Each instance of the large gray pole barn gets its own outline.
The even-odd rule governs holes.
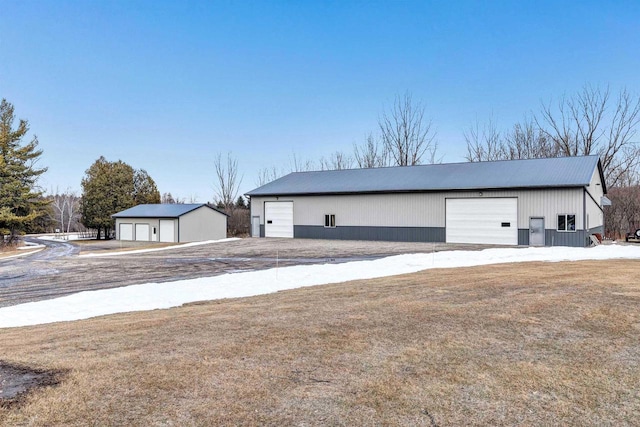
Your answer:
[[[573,157],[432,165],[292,173],[246,193],[251,202],[251,236],[274,237],[495,244],[545,246],[557,245],[582,247],[590,244],[592,233],[603,233],[603,205],[608,203],[602,166],[597,156]]]

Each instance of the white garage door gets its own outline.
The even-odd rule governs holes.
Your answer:
[[[293,204],[292,200],[287,202],[265,202],[265,237],[278,237],[293,238]]]
[[[150,227],[149,229],[149,224],[135,224],[135,240],[138,241],[149,241],[149,233]]]
[[[121,223],[119,226],[119,236],[120,240],[133,240],[133,224],[127,223]]]
[[[160,220],[160,234],[159,238],[160,242],[174,242],[174,220]]]
[[[510,245],[517,245],[518,241],[517,216],[517,198],[469,198],[465,199],[446,199],[446,242],[451,243],[505,244]]]

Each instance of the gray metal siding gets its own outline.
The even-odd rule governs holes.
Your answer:
[[[180,242],[204,241],[209,240],[216,240],[226,238],[227,220],[226,215],[204,206],[183,215],[179,218],[179,229],[178,233]]]
[[[133,237],[135,241],[135,234],[136,224],[148,224],[150,227],[150,233],[148,237],[149,239],[153,239],[152,231],[153,227],[156,227],[156,233],[155,240],[149,240],[152,241],[158,241],[159,232],[158,234],[159,226],[159,220],[152,218],[116,218],[115,228],[116,232],[116,240],[120,240],[120,229],[119,225],[123,223],[128,223],[133,224]]]
[[[529,230],[528,228],[526,229],[518,229],[518,245],[528,246],[529,244]]]
[[[559,213],[576,214],[577,224],[582,224],[583,210],[583,190],[579,188],[570,189],[524,190],[469,192],[413,193],[367,195],[339,195],[280,197],[279,200],[292,200],[294,204],[294,225],[323,226],[325,214],[335,214],[337,227],[349,226],[372,227],[445,227],[445,198],[482,197],[518,197],[518,228],[528,227],[530,217],[544,217],[548,225],[555,224]],[[254,197],[251,203],[251,216],[260,216],[260,223],[264,225],[264,202],[278,200],[274,197]]]
[[[551,229],[545,229],[545,246],[559,246],[582,247],[589,246],[587,236],[598,231],[590,231],[588,234],[581,230],[574,232],[561,232]],[[518,245],[527,246],[529,245],[529,229],[518,229]]]
[[[401,241],[406,242],[445,242],[445,229],[442,227],[383,227],[361,226],[347,226],[331,228],[326,228],[322,226],[314,226],[294,225],[294,238],[326,239],[351,240]]]
[[[559,246],[582,247],[588,246],[588,242],[587,239],[588,233],[583,230],[579,230],[575,232],[562,232],[552,229],[545,229],[545,242],[547,246]]]
[[[545,242],[546,246],[561,245],[584,247],[587,243],[587,233],[580,230],[573,232],[556,232],[558,214],[575,214],[577,227],[582,227],[584,214],[584,188],[567,188],[565,189],[485,191],[481,192],[467,191],[432,193],[406,193],[278,197],[251,197],[251,216],[260,216],[261,237],[264,237],[264,201],[289,200],[294,202],[294,237],[377,240],[424,241],[444,241],[445,219],[445,199],[450,198],[475,197],[518,197],[518,245],[529,245],[529,217],[543,217],[546,225]],[[324,214],[336,214],[336,229],[324,229]]]

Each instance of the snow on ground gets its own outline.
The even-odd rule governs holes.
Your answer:
[[[196,301],[253,296],[302,287],[403,274],[434,268],[451,268],[503,263],[534,261],[566,261],[620,259],[640,259],[640,247],[617,245],[603,245],[593,248],[548,247],[544,248],[501,248],[478,251],[449,251],[433,253],[400,255],[380,259],[339,264],[305,265],[266,270],[228,274],[212,277],[161,283],[150,283],[110,289],[83,292],[59,298],[0,308],[0,327],[14,327],[83,319],[116,313],[169,308]]]
[[[16,249],[21,250],[27,250],[38,249],[42,249],[46,247],[45,245],[28,242],[24,242],[24,246],[21,246]]]
[[[220,243],[233,241],[240,240],[240,238],[226,238],[224,239],[192,242],[179,245],[173,245],[164,247],[154,248],[149,248],[134,250],[113,251],[102,253],[94,253],[82,254],[78,257],[104,257],[122,255],[123,253],[128,254],[137,254],[141,253],[162,251],[166,250],[170,250],[203,245],[215,243]]]
[[[61,233],[53,235],[34,236],[37,238],[43,240],[51,241],[64,242],[72,240],[86,240],[93,239],[90,237],[81,237],[81,235],[77,233]]]

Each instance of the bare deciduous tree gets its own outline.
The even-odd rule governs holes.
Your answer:
[[[389,156],[384,144],[380,144],[377,139],[370,133],[366,138],[364,143],[361,145],[354,144],[354,155],[355,161],[359,168],[371,168],[384,167],[389,165]]]
[[[523,122],[515,124],[511,130],[501,133],[492,118],[481,127],[477,120],[474,125],[463,133],[467,144],[467,154],[466,159],[471,162],[484,161],[506,160],[553,157],[558,157],[558,149],[554,143],[536,124],[532,119],[526,118]]]
[[[354,163],[354,159],[350,156],[340,151],[336,151],[327,158],[320,158],[320,170],[336,170],[351,169]]]
[[[628,177],[623,180],[621,185],[610,189],[607,196],[612,201],[611,206],[605,207],[605,227],[606,235],[616,238],[623,237],[628,232],[633,232],[640,227],[640,183],[636,180],[630,181]]]
[[[436,161],[437,143],[435,139],[435,132],[432,125],[432,121],[425,118],[425,108],[419,103],[414,103],[411,94],[407,92],[402,96],[397,96],[394,102],[392,110],[388,113],[384,112],[379,120],[379,126],[382,142],[392,161],[393,165],[400,166],[421,165],[424,155],[428,154],[430,163]]]
[[[516,123],[510,131],[505,133],[504,137],[503,148],[508,159],[520,159],[539,158],[558,157],[558,148],[551,139],[537,126],[533,120],[528,117],[521,123]]]
[[[274,165],[273,167],[269,168],[263,168],[259,170],[258,175],[256,180],[256,184],[258,187],[262,186],[279,178],[283,173],[278,171]]]
[[[227,234],[233,236],[247,234],[249,227],[249,216],[248,209],[244,208],[239,208],[236,203],[238,199],[238,192],[242,181],[242,177],[238,178],[238,161],[228,152],[224,162],[221,154],[218,154],[214,162],[217,180],[216,187],[216,194],[218,201],[218,206],[222,208],[229,216],[227,223]]]
[[[162,204],[185,204],[186,202],[186,198],[175,197],[174,199],[173,195],[169,192],[167,192],[162,194],[161,201]]]
[[[227,210],[232,210],[235,204],[242,178],[238,179],[238,165],[237,160],[231,154],[227,152],[226,161],[223,160],[222,155],[218,153],[214,163],[217,181],[216,184],[216,195],[218,199]]]
[[[69,190],[63,193],[56,190],[55,194],[50,198],[51,202],[50,207],[51,211],[50,216],[53,222],[59,225],[59,229],[63,232],[69,233],[71,230],[75,231],[78,229],[80,217],[80,198],[73,192]]]
[[[291,166],[290,168],[291,172],[303,172],[312,171],[316,169],[315,164],[312,160],[308,159],[304,160],[298,157],[296,153],[294,152],[291,159]]]
[[[164,204],[176,204],[176,201],[170,192],[166,192],[162,194],[161,199],[161,203]]]
[[[475,124],[465,131],[463,133],[467,146],[467,152],[466,159],[471,162],[499,160],[505,158],[505,152],[501,138],[501,136],[493,119],[489,119],[489,121],[481,127],[477,118]]]
[[[613,187],[617,185],[627,172],[637,173],[637,169],[640,164],[640,147],[635,145],[632,140],[640,123],[640,97],[631,95],[626,89],[622,89],[616,98],[612,100],[610,89],[585,85],[582,90],[572,97],[562,97],[555,109],[549,104],[543,105],[540,115],[536,120],[537,124],[558,147],[559,155],[572,156],[597,154],[601,158],[608,186]]]
[[[521,124],[516,124],[510,132],[500,135],[491,121],[481,131],[478,124],[465,134],[468,152],[467,160],[471,161],[589,155],[600,155],[608,187],[612,188],[620,184],[626,175],[637,176],[640,165],[640,145],[633,141],[640,124],[640,97],[632,95],[625,89],[621,90],[616,98],[612,97],[608,87],[604,89],[587,85],[580,92],[570,97],[563,97],[554,107],[551,103],[542,105],[540,113],[532,119],[527,119]]]

